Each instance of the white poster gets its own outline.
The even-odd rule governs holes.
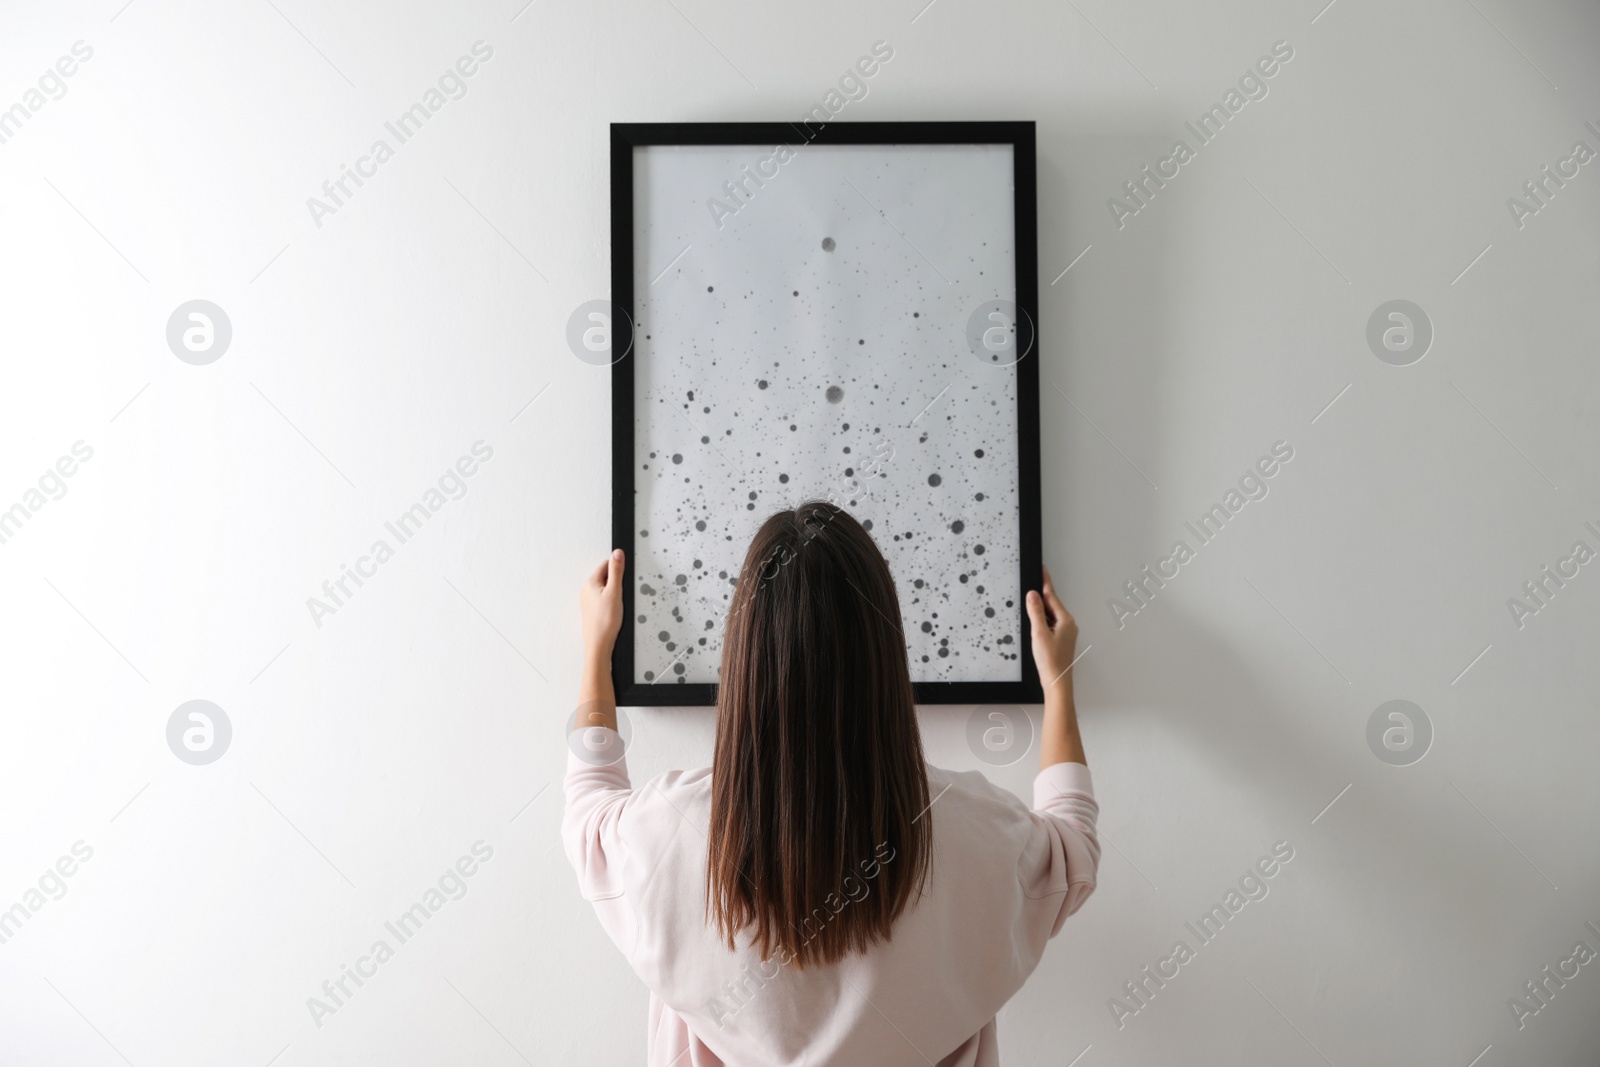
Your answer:
[[[1015,362],[976,353],[967,340],[975,328],[999,338],[1009,321],[986,306],[1015,300],[1013,152],[1009,145],[755,145],[635,147],[635,437],[634,680],[643,683],[715,683],[723,622],[745,550],[759,525],[774,512],[819,497],[843,506],[872,532],[895,577],[914,682],[1020,680],[1018,415]]]

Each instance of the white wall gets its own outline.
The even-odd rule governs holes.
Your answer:
[[[1580,539],[1600,550],[1595,298],[1600,164],[1589,164],[1519,229],[1506,201],[1580,139],[1600,150],[1600,19],[1590,4],[1444,0],[1135,5],[809,4],[784,10],[715,3],[389,5],[102,3],[10,6],[0,44],[0,107],[15,103],[79,39],[94,53],[1,149],[0,508],[12,506],[80,439],[94,453],[0,550],[4,740],[0,745],[0,906],[41,904],[0,948],[0,1061],[31,1064],[641,1063],[645,996],[580,900],[557,844],[562,723],[575,702],[577,576],[609,547],[608,377],[566,350],[567,314],[608,289],[607,122],[796,118],[880,38],[896,55],[841,119],[1030,118],[1039,121],[1040,263],[1042,306],[1045,553],[1083,627],[1080,703],[1108,841],[1099,889],[1001,1020],[1008,1063],[1097,1066],[1151,1063],[1590,1065],[1600,1041],[1600,965],[1589,964],[1519,1029],[1507,999],[1600,927],[1595,701],[1600,565],[1590,564],[1519,630],[1506,601]],[[1108,600],[1279,439],[1295,458],[1144,610],[1116,625]],[[1280,39],[1295,58],[1121,230],[1105,203]],[[478,39],[494,58],[339,211],[316,226],[305,203]],[[1107,1003],[1280,839],[1295,859],[1120,1030]],[[336,614],[314,623],[305,603],[480,439],[494,458]],[[480,839],[493,858],[320,1029],[305,1004]],[[707,712],[634,710],[636,776],[709,759]],[[1379,362],[1364,340],[1368,315],[1394,297],[1425,308],[1437,334],[1425,359],[1404,368]],[[208,367],[180,362],[163,336],[172,310],[195,297],[215,301],[232,320],[231,348]],[[1365,740],[1373,709],[1400,697],[1424,708],[1436,736],[1422,762],[1387,766]],[[234,728],[223,759],[190,767],[167,748],[167,719],[192,698],[219,704]],[[923,713],[933,759],[972,768],[962,707]],[[92,850],[56,901],[27,893],[77,841]],[[1026,762],[994,776],[1023,791]]]

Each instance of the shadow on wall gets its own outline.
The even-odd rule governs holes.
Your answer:
[[[1313,707],[1262,670],[1259,659],[1167,590],[1118,631],[1105,602],[1142,566],[1168,554],[1179,535],[1196,542],[1169,513],[1158,513],[1154,479],[1190,446],[1172,437],[1167,412],[1182,409],[1187,398],[1175,394],[1182,339],[1173,331],[1169,297],[1180,288],[1167,275],[1182,219],[1178,204],[1139,213],[1136,234],[1115,232],[1103,203],[1127,178],[1126,159],[1157,159],[1169,149],[1177,119],[1145,115],[1121,125],[1153,132],[1138,137],[1042,133],[1039,148],[1043,554],[1081,628],[1079,650],[1097,644],[1078,672],[1079,709],[1093,758],[1097,722],[1130,715],[1151,719],[1193,762],[1252,796],[1262,824],[1329,866],[1318,873],[1315,895],[1352,914],[1365,944],[1416,944],[1420,924],[1432,921],[1439,962],[1467,966],[1483,960],[1505,937],[1493,919],[1499,907],[1527,892],[1532,871],[1485,860],[1485,828],[1452,791],[1438,757],[1418,768],[1436,805],[1415,800],[1397,812],[1398,778],[1365,750],[1365,719],[1380,702],[1366,685],[1333,682]],[[1197,828],[1196,854],[1238,839],[1225,825],[1206,836],[1207,811],[1237,811],[1237,797],[1198,797],[1164,819]],[[1223,888],[1179,864],[1177,889],[1147,903],[1172,917],[1172,935],[1180,934],[1186,905]],[[1129,921],[1143,909],[1121,912],[1123,928],[1103,931],[1108,943],[1124,945],[1129,975],[1169,932]],[[970,707],[924,707],[924,734],[960,744]],[[1246,575],[1237,548],[1199,548],[1190,566],[1235,583]],[[1026,798],[1037,763],[1031,752],[1014,766],[995,768],[964,760]],[[1139,839],[1139,822],[1153,812],[1104,810],[1107,837]],[[1355,786],[1339,800],[1337,831],[1309,821],[1349,781]],[[1052,288],[1051,281],[1091,241],[1093,250]],[[1448,693],[1436,687],[1418,697],[1442,706]],[[1066,985],[1067,975],[1043,969],[1037,978]],[[1200,486],[1186,486],[1177,500],[1201,499]],[[1116,992],[1120,976],[1106,979],[1102,998]],[[1137,782],[1103,790],[1139,794]],[[1102,864],[1126,862],[1109,848]],[[942,743],[930,755],[937,759],[952,749]]]
[[[1118,233],[1104,204],[1132,174],[1126,161],[1161,159],[1182,120],[1170,114],[1115,115],[1116,134],[1076,131],[1069,116],[1056,137],[1043,125],[1039,148],[1041,329],[1040,384],[1044,553],[1082,627],[1080,650],[1100,642],[1079,672],[1080,710],[1092,739],[1098,720],[1133,715],[1152,718],[1204,769],[1254,795],[1265,823],[1314,857],[1309,820],[1344,781],[1361,784],[1341,800],[1340,820],[1363,833],[1354,846],[1342,841],[1321,854],[1359,852],[1362,863],[1327,873],[1316,890],[1346,906],[1371,901],[1363,936],[1402,944],[1416,933],[1413,915],[1380,904],[1394,895],[1488,917],[1493,899],[1506,899],[1521,889],[1523,873],[1485,865],[1476,828],[1461,818],[1396,819],[1369,784],[1383,768],[1364,760],[1359,686],[1335,693],[1318,708],[1302,708],[1303,694],[1279,693],[1254,659],[1168,592],[1118,632],[1104,604],[1141,565],[1167,555],[1182,526],[1157,509],[1159,491],[1151,481],[1190,445],[1172,437],[1167,413],[1194,401],[1174,394],[1184,341],[1174,332],[1173,294],[1183,288],[1168,275],[1181,236],[1183,179],[1170,184]],[[666,767],[707,764],[715,717],[709,708],[642,713],[644,743],[634,758],[640,780]],[[1036,762],[1032,753],[1007,768],[986,767],[964,752],[967,706],[929,706],[920,711],[932,761],[983,771],[1021,796],[1028,796]],[[1198,797],[1168,819],[1196,827],[1195,854],[1237,838],[1225,824],[1204,828],[1208,810],[1234,810],[1231,798]],[[1178,889],[1150,903],[1180,930],[1186,903],[1218,890],[1179,858],[1169,857],[1178,867]],[[1131,974],[1166,933],[1132,921],[1135,910],[1103,936],[1123,950]],[[1233,579],[1242,574],[1236,550],[1200,547],[1192,567]],[[1139,811],[1105,811],[1108,839],[1138,838]],[[1322,715],[1335,706],[1354,744],[1330,746]],[[1365,870],[1389,871],[1380,898]],[[1482,871],[1469,888],[1450,872]],[[1065,984],[1066,975],[1044,969],[1038,980]],[[1136,795],[1138,783],[1123,783],[1114,789]],[[1109,849],[1103,863],[1125,862]]]

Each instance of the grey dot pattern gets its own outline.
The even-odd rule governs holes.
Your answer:
[[[1016,374],[974,362],[964,340],[968,316],[984,300],[1015,298],[1010,150],[984,146],[808,146],[718,230],[706,221],[704,203],[753,152],[749,147],[696,146],[649,150],[639,166],[635,292],[639,295],[635,375],[635,517],[639,532],[634,563],[636,681],[668,684],[716,681],[725,617],[749,539],[769,514],[813,498],[831,499],[862,521],[883,551],[896,582],[913,679],[924,682],[1020,679]]]

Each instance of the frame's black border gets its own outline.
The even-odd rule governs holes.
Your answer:
[[[1038,308],[1035,124],[1031,121],[973,122],[731,123],[612,123],[610,141],[613,350],[625,352],[612,366],[613,545],[624,548],[631,566],[634,559],[634,382],[633,378],[634,262],[634,147],[659,145],[890,144],[1009,144],[1013,147],[1016,275],[1016,303],[1032,322],[1032,348],[1017,365],[1020,555],[1021,584],[1014,603],[1020,620],[1020,681],[913,683],[918,704],[1041,703],[1043,694],[1031,652],[1031,630],[1025,607],[1026,589],[1039,587],[1042,575],[1039,396],[1040,319]],[[623,585],[624,616],[611,666],[618,704],[626,706],[707,706],[716,703],[716,683],[646,683],[634,681],[632,573]]]

